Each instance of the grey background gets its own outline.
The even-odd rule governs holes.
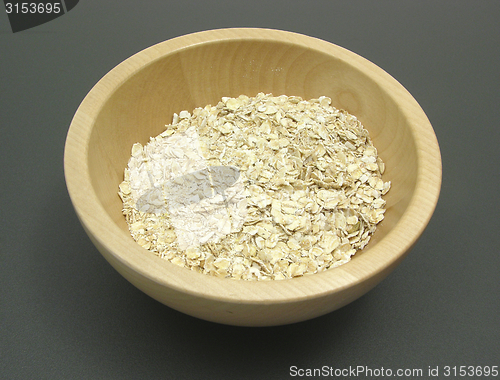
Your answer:
[[[367,366],[373,369],[422,368],[427,379],[427,368],[439,366],[442,379],[444,366],[500,366],[499,206],[500,78],[500,1],[385,1],[127,1],[82,1],[68,14],[36,28],[13,34],[0,4],[0,159],[1,167],[0,214],[0,379],[225,379],[290,378],[290,365],[305,368]],[[385,281],[357,301],[329,315],[298,324],[271,328],[237,328],[201,321],[172,310],[147,297],[118,275],[93,247],[76,218],[66,190],[63,173],[63,149],[68,126],[81,100],[98,80],[123,59],[158,42],[188,33],[216,27],[270,27],[302,33],[335,43],[368,58],[400,81],[413,95],[429,117],[439,141],[443,160],[443,182],[440,200],[430,224],[413,251]]]

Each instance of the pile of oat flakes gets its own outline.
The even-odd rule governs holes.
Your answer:
[[[135,144],[118,193],[123,201],[123,211],[132,236],[140,245],[178,265],[206,274],[237,279],[254,280],[286,279],[319,272],[347,263],[353,254],[367,244],[377,225],[384,218],[385,202],[382,197],[390,189],[390,182],[382,181],[384,166],[366,131],[356,117],[333,107],[328,97],[305,101],[299,97],[258,93],[256,97],[223,98],[218,104],[176,114],[164,132],[145,145]]]

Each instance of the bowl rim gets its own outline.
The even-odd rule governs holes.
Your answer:
[[[67,188],[77,215],[84,228],[96,245],[101,246],[117,260],[134,272],[162,286],[198,297],[232,303],[286,303],[327,296],[366,281],[385,272],[405,256],[421,235],[431,218],[438,201],[442,176],[442,164],[438,142],[431,124],[421,107],[413,97],[398,81],[372,62],[344,48],[329,42],[301,34],[273,29],[251,28],[226,28],[193,33],[160,42],[133,55],[116,66],[100,79],[84,98],[72,119],[66,139],[64,157],[64,169]],[[154,62],[168,55],[203,44],[227,41],[245,41],[249,40],[288,43],[332,55],[361,71],[370,72],[370,78],[399,106],[402,113],[408,121],[415,142],[418,164],[415,190],[406,210],[396,225],[379,241],[369,248],[370,255],[364,254],[337,268],[312,275],[277,281],[246,281],[210,276],[180,267],[147,251],[137,244],[130,245],[125,232],[116,225],[99,200],[93,189],[88,163],[88,147],[94,120],[109,97],[130,77]]]

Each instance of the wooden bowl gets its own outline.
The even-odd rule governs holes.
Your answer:
[[[155,299],[177,310],[202,319],[232,325],[260,326],[286,324],[305,320],[328,313],[353,301],[374,287],[400,263],[425,229],[437,203],[441,181],[441,159],[438,145],[432,126],[418,103],[396,80],[374,64],[347,50],[327,42],[295,33],[262,29],[221,29],[191,34],[166,41],[141,51],[115,67],[96,84],[82,102],[71,123],[66,141],[64,163],[67,186],[76,212],[89,237],[108,262],[132,284]],[[368,246],[345,265],[317,274],[282,281],[250,281],[216,278],[179,267],[151,253],[134,242],[128,231],[117,192],[134,143],[146,141],[162,132],[174,113],[216,103],[223,97],[254,96],[259,92],[300,96],[307,100],[324,95],[332,98],[332,104],[357,116],[369,132],[386,166],[384,180],[393,182],[387,196],[387,213]]]

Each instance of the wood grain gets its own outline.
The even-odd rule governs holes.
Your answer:
[[[86,231],[100,252],[114,268],[139,289],[168,306],[199,318],[226,324],[257,326],[286,324],[309,319],[332,311],[356,299],[374,287],[398,265],[425,229],[437,203],[441,181],[441,159],[438,145],[432,126],[418,103],[396,80],[372,63],[349,51],[327,42],[295,33],[262,29],[224,29],[196,33],[163,42],[138,53],[117,66],[98,82],[81,103],[71,123],[66,142],[64,164],[67,187],[77,214]],[[132,240],[121,212],[121,202],[117,193],[134,142],[144,143],[161,132],[175,112],[216,103],[222,96],[255,95],[259,92],[302,96],[306,100],[324,95],[332,98],[334,107],[345,109],[358,117],[369,131],[387,168],[383,179],[392,181],[392,189],[386,196],[388,207],[385,218],[369,245],[346,265],[315,275],[283,281],[251,282],[215,278],[178,267],[145,250]]]

